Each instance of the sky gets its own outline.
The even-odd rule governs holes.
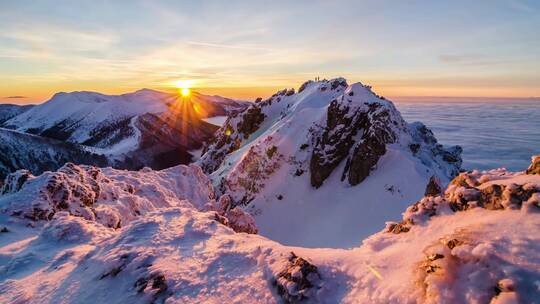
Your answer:
[[[177,80],[191,80],[196,89],[204,93],[247,99],[270,95],[279,89],[299,86],[307,79],[343,76],[351,83],[358,81],[372,85],[376,93],[387,96],[432,96],[521,97],[540,96],[540,1],[510,0],[472,1],[243,1],[117,1],[8,0],[0,2],[0,103],[39,103],[62,91],[96,91],[112,94],[124,93],[143,88],[171,90]]]

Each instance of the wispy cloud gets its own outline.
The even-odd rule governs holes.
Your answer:
[[[188,41],[187,44],[199,46],[209,47],[216,48],[240,49],[249,50],[274,50],[271,48],[258,46],[244,45],[236,45],[226,44],[208,43],[204,42]]]
[[[17,99],[28,98],[25,96],[16,95],[14,96],[7,96],[4,98],[11,99]]]
[[[449,64],[459,65],[466,66],[479,66],[496,65],[516,63],[523,61],[522,59],[518,58],[512,58],[512,59],[496,57],[478,54],[447,54],[439,56],[439,60],[444,63]]]
[[[523,12],[531,13],[536,11],[535,8],[529,5],[523,1],[517,0],[508,0],[506,2],[509,7],[515,10]]]

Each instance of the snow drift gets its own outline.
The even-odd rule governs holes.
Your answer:
[[[535,170],[537,162],[525,172],[509,172],[503,169],[481,172],[474,171],[460,174],[444,192],[433,191],[405,211],[402,223],[389,223],[385,229],[366,239],[360,247],[349,249],[314,249],[285,246],[258,235],[238,232],[223,224],[222,216],[212,209],[231,208],[224,198],[216,203],[210,181],[197,166],[180,166],[161,171],[146,169],[136,172],[71,165],[36,177],[23,170],[8,176],[0,198],[0,302],[73,303],[141,303],[156,302],[179,303],[220,303],[224,302],[293,303],[303,301],[318,303],[510,303],[539,303],[540,260],[537,255],[540,238],[535,232],[540,228],[540,176]],[[244,213],[243,224],[251,219]]]
[[[397,218],[407,202],[420,198],[429,179],[434,176],[446,183],[459,172],[461,147],[445,148],[437,142],[432,132],[421,123],[406,123],[391,102],[373,92],[370,87],[357,83],[349,86],[344,78],[331,80],[309,81],[303,84],[296,93],[294,89],[280,91],[266,100],[259,100],[244,111],[229,118],[218,131],[197,162],[210,177],[219,192],[229,194],[236,205],[240,206],[254,216],[262,234],[284,243],[307,246],[323,246],[350,247],[358,244],[362,238],[376,231],[377,223]]]

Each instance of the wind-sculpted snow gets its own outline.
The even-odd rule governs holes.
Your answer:
[[[68,163],[55,172],[48,172],[36,177],[27,170],[20,170],[8,175],[3,186],[0,190],[0,210],[13,216],[34,221],[49,221],[59,213],[66,213],[99,223],[106,227],[117,229],[123,225],[158,208],[178,206],[195,208],[204,211],[212,211],[220,222],[236,231],[256,234],[258,231],[253,219],[242,210],[234,207],[226,194],[216,200],[213,187],[210,181],[200,168],[195,165],[174,167],[160,171],[144,168],[139,171],[129,171],[106,168],[102,169],[95,167]]]
[[[539,303],[540,259],[537,253],[539,249],[540,209],[539,201],[540,175],[502,170],[463,173],[445,190],[447,203],[437,203],[433,215],[417,213],[420,207],[416,204],[404,213],[404,219],[414,219],[407,232],[391,233],[384,230],[365,239],[361,246],[348,250],[324,248],[313,249],[285,246],[258,235],[237,232],[225,225],[217,214],[231,207],[229,199],[213,200],[211,185],[198,168],[181,166],[161,171],[144,170],[137,172],[69,165],[58,172],[35,177],[23,172],[13,175],[0,198],[0,297],[1,303],[225,303]],[[121,227],[109,227],[97,218],[80,216],[71,208],[57,210],[49,220],[37,220],[16,212],[24,206],[41,206],[52,176],[56,176],[56,185],[63,175],[65,188],[70,190],[67,205],[81,207],[81,197],[73,192],[95,193],[99,184],[99,197],[93,207],[106,206],[123,217]],[[495,185],[503,187],[499,208],[486,208],[483,200],[470,201],[476,190],[481,192]],[[468,208],[452,209],[450,202],[455,200]],[[141,217],[129,212],[146,205]],[[490,196],[490,201],[499,196]]]
[[[444,184],[459,173],[461,162],[461,147],[446,148],[439,144],[429,129],[419,122],[407,124],[391,101],[375,94],[370,87],[359,83],[348,85],[344,78],[330,80],[308,81],[296,93],[294,89],[281,90],[266,100],[259,99],[246,110],[229,118],[203,151],[202,157],[197,162],[211,178],[219,193],[227,193],[235,203],[254,216],[262,234],[285,243],[312,246],[326,245],[348,247],[358,244],[361,238],[375,232],[375,228],[386,221],[399,218],[399,211],[406,207],[405,202],[419,199],[431,176],[437,177]],[[303,217],[300,222],[297,217],[300,213]]]

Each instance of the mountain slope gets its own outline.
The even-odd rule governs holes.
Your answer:
[[[245,108],[247,103],[228,99],[217,96],[208,96],[194,92],[188,97],[183,97],[173,94],[144,89],[133,93],[118,95],[108,95],[91,92],[58,93],[50,100],[34,107],[4,122],[3,125],[16,131],[30,133],[41,137],[89,147],[85,149],[107,157],[109,164],[118,168],[137,169],[147,166],[158,169],[191,162],[192,156],[190,151],[200,149],[204,141],[208,140],[217,129],[214,125],[204,122],[202,118],[218,115],[226,115]],[[17,166],[19,154],[24,153],[25,149],[3,156],[11,159],[13,170],[26,167]],[[58,169],[63,163],[53,168],[44,164],[39,164],[40,159],[36,159],[36,166]],[[72,162],[79,162],[79,158],[73,158]],[[19,136],[19,142],[24,138]],[[35,171],[36,174],[43,171]],[[37,137],[26,137],[33,139]]]
[[[40,174],[45,171],[57,169],[67,162],[71,161],[79,163],[100,166],[107,166],[109,163],[106,157],[92,152],[83,147],[78,145],[50,139],[6,129],[0,128],[0,181],[10,173],[22,168],[28,169],[36,174]]]
[[[255,217],[262,234],[285,243],[309,246],[354,246],[363,237],[373,233],[378,224],[399,217],[399,210],[406,207],[406,202],[420,198],[429,179],[434,176],[444,183],[457,174],[461,164],[461,147],[442,148],[430,130],[420,123],[407,124],[392,103],[372,92],[370,87],[357,83],[349,86],[343,78],[316,82],[308,81],[295,93],[293,89],[280,91],[268,99],[252,105],[242,113],[229,118],[222,128],[216,132],[215,137],[197,163],[209,174],[220,193],[228,193],[235,202]]]
[[[389,223],[385,229],[364,240],[362,245],[350,250],[323,248],[314,249],[285,246],[258,235],[237,232],[222,223],[230,223],[210,207],[216,204],[210,180],[195,166],[180,166],[161,171],[143,170],[136,172],[69,165],[58,171],[35,177],[20,171],[10,176],[0,198],[0,302],[66,303],[160,303],[253,303],[493,303],[539,303],[540,260],[538,256],[540,237],[534,232],[540,230],[540,176],[536,170],[540,160],[539,156],[526,172],[511,172],[501,169],[484,172],[475,171],[460,174],[443,193],[432,193],[408,208],[401,223]]]
[[[203,95],[195,92],[189,97],[181,97],[175,94],[160,92],[146,89],[135,92],[121,95],[108,95],[92,92],[57,93],[49,101],[37,106],[26,112],[5,122],[3,126],[21,131],[74,143],[89,145],[101,148],[107,148],[114,151],[118,150],[118,146],[124,146],[123,153],[127,147],[126,142],[131,140],[136,132],[131,124],[134,118],[146,114],[152,114],[175,113],[180,116],[184,110],[193,111],[192,106],[202,110],[196,116],[190,116],[189,120],[230,113],[245,107],[245,103],[219,97]],[[129,149],[136,149],[132,145]]]
[[[33,107],[33,105],[23,105],[23,106],[11,104],[0,104],[0,125],[6,121],[14,117],[27,111]]]

